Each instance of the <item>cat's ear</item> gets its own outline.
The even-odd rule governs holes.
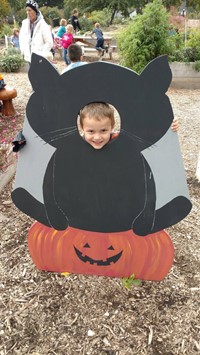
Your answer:
[[[34,53],[33,52],[31,59],[31,65],[28,74],[32,87],[35,92],[49,90],[50,85],[55,88],[55,85],[60,75],[53,65],[45,58]]]
[[[161,92],[161,91],[165,93],[168,89],[172,79],[172,73],[169,65],[168,60],[166,55],[164,55],[156,58],[149,63],[145,68],[141,74],[140,76],[147,84],[148,82],[148,88],[151,90],[152,87],[152,90]]]

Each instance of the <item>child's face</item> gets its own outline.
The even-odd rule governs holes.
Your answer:
[[[70,34],[73,32],[73,28],[69,27],[67,29],[67,33],[71,33]]]
[[[82,129],[84,133],[84,135],[85,141],[89,143],[95,149],[100,149],[104,147],[110,140],[111,135],[112,131],[112,126],[111,121],[109,117],[102,117],[101,120],[97,120],[97,119],[86,116],[83,121],[83,124]]]

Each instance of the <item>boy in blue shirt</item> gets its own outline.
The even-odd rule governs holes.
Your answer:
[[[95,27],[92,32],[91,35],[92,37],[94,33],[95,34],[97,39],[97,41],[95,47],[97,51],[98,51],[101,56],[105,55],[104,54],[105,47],[104,46],[104,40],[103,33],[100,27],[100,24],[99,23],[95,23]]]
[[[82,65],[87,64],[87,62],[84,62],[83,59],[83,55],[81,46],[77,44],[71,44],[68,48],[68,54],[71,64],[68,65],[62,72],[62,74],[69,70]]]

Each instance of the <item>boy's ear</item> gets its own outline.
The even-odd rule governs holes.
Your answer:
[[[80,58],[80,61],[83,61],[83,54]]]

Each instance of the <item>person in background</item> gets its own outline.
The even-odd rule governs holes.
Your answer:
[[[62,18],[60,21],[60,26],[58,30],[55,35],[55,37],[62,38],[64,34],[65,33],[66,33],[67,20]]]
[[[75,9],[73,10],[73,14],[71,18],[71,23],[73,27],[75,34],[79,31],[77,30],[81,30],[81,27],[79,23],[78,16],[78,11],[79,10]]]
[[[79,66],[81,66],[87,64],[87,62],[84,62],[83,59],[83,55],[81,46],[77,44],[71,44],[68,48],[68,56],[71,62],[71,64],[66,67],[62,72],[62,74],[69,70],[70,70]]]
[[[50,28],[48,24],[44,20],[43,16],[39,10],[39,7],[37,2],[33,0],[26,0],[26,6],[27,18],[22,21],[22,26],[20,30],[19,37],[20,50],[25,59],[30,65],[31,61],[32,52],[45,57],[48,59],[53,60],[51,50],[53,46],[53,40]]]
[[[63,48],[63,58],[65,61],[67,66],[68,65],[70,64],[70,60],[68,56],[68,47],[72,44],[74,40],[73,35],[73,26],[69,24],[69,25],[66,26],[66,34],[65,32],[61,40],[61,44]]]
[[[53,47],[51,49],[52,57],[53,55],[52,63],[56,64],[57,62],[55,59],[55,47],[53,44]],[[55,38],[52,27],[51,25],[49,26],[51,31],[53,42],[54,43]]]
[[[170,24],[168,32],[169,37],[170,36],[178,34],[177,33],[173,26],[173,24]]]
[[[66,32],[67,20],[63,18],[60,21],[60,27],[59,27],[57,32],[55,33],[54,40],[54,49],[56,49],[61,50],[62,48],[61,41],[63,36]]]
[[[98,52],[99,52],[100,56],[103,56],[104,54],[105,47],[104,46],[104,40],[103,33],[100,27],[100,24],[99,23],[95,23],[95,26],[91,34],[92,37],[94,33],[95,34],[97,39],[97,41],[95,47]]]
[[[14,28],[13,30],[13,34],[10,38],[10,42],[14,48],[19,49],[20,45],[19,47],[19,30],[18,28]]]

